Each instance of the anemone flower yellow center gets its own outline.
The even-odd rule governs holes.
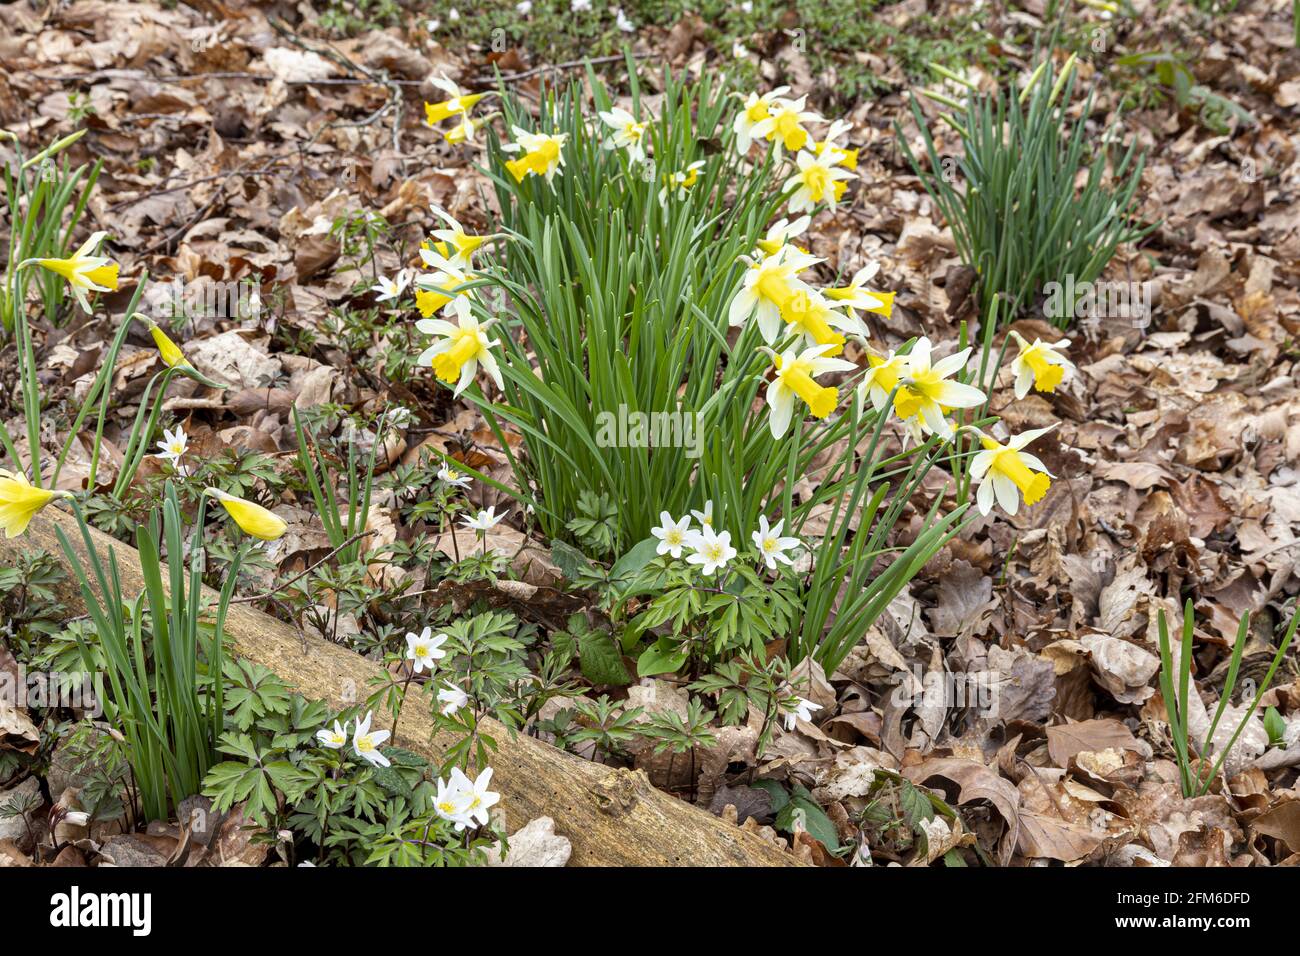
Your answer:
[[[0,469],[0,524],[7,538],[17,537],[25,531],[33,516],[41,510],[55,497],[70,497],[70,492],[37,488],[31,485],[23,472],[13,473]]]
[[[778,377],[785,386],[789,388],[808,405],[813,415],[819,418],[825,418],[834,410],[838,401],[838,394],[836,388],[818,385],[812,377],[812,368],[811,363],[797,359],[786,364],[778,355],[775,360],[778,372]]]
[[[206,490],[217,498],[240,529],[251,536],[263,540],[269,541],[277,539],[283,535],[287,529],[287,524],[283,519],[259,505],[215,488],[210,488]]]
[[[1048,474],[1034,471],[1023,461],[1019,452],[1013,448],[1005,448],[993,439],[982,438],[981,443],[986,450],[997,451],[989,467],[991,471],[998,472],[1013,482],[1020,491],[1027,505],[1033,505],[1044,497],[1052,484]]]

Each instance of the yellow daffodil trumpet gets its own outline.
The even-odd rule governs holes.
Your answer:
[[[108,257],[91,254],[106,237],[107,232],[99,231],[92,234],[79,249],[66,258],[37,258],[24,261],[19,267],[34,264],[59,275],[65,279],[83,311],[91,313],[87,292],[115,292],[118,288],[119,264]]]
[[[33,487],[23,472],[10,472],[0,468],[0,528],[4,529],[5,538],[13,538],[23,534],[34,515],[57,497],[71,497],[71,492]]]
[[[266,541],[275,540],[283,536],[287,528],[286,522],[281,518],[262,506],[210,486],[203,492],[216,498],[243,532],[253,537]]]

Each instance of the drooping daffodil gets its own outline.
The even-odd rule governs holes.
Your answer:
[[[549,185],[563,164],[563,148],[568,134],[531,133],[519,127],[513,127],[515,142],[503,145],[501,149],[508,153],[522,153],[519,157],[506,162],[507,169],[518,183],[529,175],[542,176]]]
[[[203,492],[216,498],[241,530],[253,537],[267,541],[277,540],[287,531],[287,523],[281,518],[262,506],[214,487],[209,487]]]
[[[646,158],[645,141],[648,123],[644,121],[637,121],[633,115],[624,109],[616,107],[608,111],[600,111],[598,114],[601,121],[613,130],[612,136],[603,144],[605,149],[621,148],[627,150],[629,160],[635,163],[643,162]]]
[[[1039,392],[1053,393],[1066,377],[1076,371],[1074,364],[1061,351],[1070,346],[1071,340],[1065,339],[1049,344],[1036,337],[1031,345],[1016,331],[1010,330],[1009,334],[1016,341],[1018,352],[1011,365],[1015,378],[1014,391],[1017,399],[1024,399],[1032,385]]]
[[[1038,457],[1022,449],[1057,426],[1053,425],[1045,428],[1029,430],[1011,438],[1005,445],[977,428],[968,427],[979,436],[983,448],[971,460],[970,475],[972,479],[980,482],[976,496],[977,507],[983,516],[989,514],[995,502],[1009,515],[1016,516],[1022,495],[1026,505],[1033,505],[1042,499],[1050,488],[1052,475]]]
[[[419,356],[418,364],[431,366],[437,379],[450,384],[455,383],[453,394],[458,396],[473,381],[480,364],[499,389],[504,389],[503,379],[497,361],[491,350],[499,342],[488,337],[487,330],[496,319],[490,319],[481,323],[466,308],[458,316],[457,323],[429,318],[418,320],[415,327],[420,331],[440,338]]]
[[[780,439],[788,428],[798,401],[804,402],[815,417],[822,418],[829,416],[839,402],[837,388],[819,385],[815,377],[828,372],[853,370],[853,363],[825,355],[835,346],[818,345],[797,354],[792,348],[779,355],[768,349],[763,349],[773,358],[776,374],[766,391],[766,399],[769,406],[769,427],[774,438]]]
[[[24,533],[32,518],[55,498],[72,496],[66,491],[34,487],[22,471],[12,472],[0,469],[0,528],[4,529],[5,538],[14,538]]]

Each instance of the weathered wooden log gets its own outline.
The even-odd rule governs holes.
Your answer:
[[[492,759],[494,788],[499,789],[511,831],[537,817],[550,816],[557,830],[571,841],[573,865],[672,866],[797,865],[795,858],[778,846],[654,788],[643,773],[593,764],[492,722],[486,729],[500,744]],[[226,626],[238,655],[269,668],[303,695],[342,708],[349,688],[362,695],[371,679],[381,672],[379,665],[328,641],[302,634],[293,626],[244,604],[230,607]],[[74,517],[51,506],[35,518],[22,537],[0,540],[0,567],[11,564],[20,552],[44,550],[66,561],[53,528],[60,525],[83,559],[82,542]],[[413,706],[403,713],[395,744],[436,760],[454,740],[437,733],[427,706]],[[92,541],[104,561],[110,547],[116,552],[124,594],[134,597],[143,587],[137,550],[92,529]],[[62,597],[71,609],[83,610],[83,601],[70,576]]]

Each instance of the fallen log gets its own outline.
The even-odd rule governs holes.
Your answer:
[[[676,866],[798,865],[794,857],[779,846],[654,788],[642,772],[602,766],[573,756],[525,735],[513,735],[503,726],[491,721],[486,729],[500,745],[491,762],[494,768],[493,785],[500,790],[510,831],[537,817],[550,816],[558,832],[571,840],[573,865]],[[361,694],[381,667],[341,646],[299,632],[294,626],[246,605],[232,605],[225,623],[237,654],[272,670],[304,696],[341,708],[350,689]],[[23,537],[0,540],[0,567],[11,564],[19,553],[43,550],[67,562],[53,529],[59,524],[84,560],[81,538],[73,516],[51,506],[33,520]],[[436,761],[454,740],[437,733],[427,706],[414,706],[403,713],[395,744]],[[110,547],[116,552],[124,595],[135,596],[143,587],[137,550],[93,529],[91,538],[104,561]],[[71,609],[85,610],[70,573],[61,597]]]

